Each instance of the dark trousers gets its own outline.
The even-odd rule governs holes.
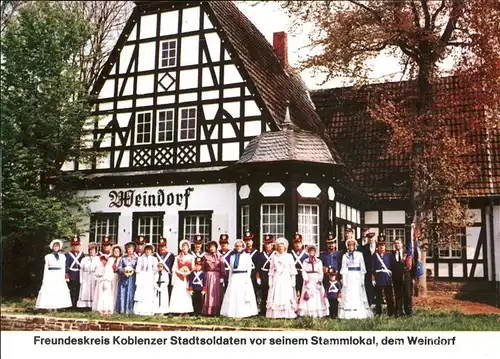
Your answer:
[[[73,308],[77,308],[77,304],[79,297],[80,288],[80,284],[79,280],[71,280],[67,282],[70,293],[71,300],[72,302],[72,306]]]
[[[374,295],[375,295],[374,287],[373,286],[371,276],[371,272],[370,270],[370,274],[365,274],[365,289],[369,305],[371,305],[375,303]]]
[[[337,318],[338,316],[338,299],[334,298],[336,299],[328,299],[329,303],[329,312],[330,318]]]
[[[193,304],[194,312],[196,315],[201,315],[203,304],[203,299],[202,292],[200,291],[194,291],[192,296],[192,300]]]
[[[261,315],[265,315],[267,310],[267,300],[269,289],[269,283],[263,281],[260,287],[260,313]]]
[[[404,314],[408,315],[412,315],[412,283],[411,279],[409,280],[393,280],[396,305],[396,316],[400,316],[403,315],[403,307],[404,309]]]
[[[295,288],[297,292],[297,294],[300,298],[301,293],[302,295],[303,281],[302,272],[299,271],[299,268],[297,273],[296,278]]]
[[[393,290],[392,285],[384,286],[380,286],[376,285],[375,288],[376,311],[376,315],[380,315],[382,310],[382,297],[383,297],[382,293],[384,293],[386,299],[388,314],[388,316],[393,316],[394,314],[394,307]]]

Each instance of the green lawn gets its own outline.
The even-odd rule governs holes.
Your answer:
[[[346,321],[335,319],[315,319],[308,317],[303,317],[292,320],[273,320],[261,317],[238,319],[219,317],[173,316],[144,316],[115,314],[110,316],[102,316],[94,312],[82,312],[64,311],[45,314],[56,317],[95,320],[178,324],[191,325],[230,326],[253,328],[281,328],[322,331],[500,331],[500,315],[464,315],[456,311],[440,312],[433,312],[426,309],[417,308],[413,317],[407,318],[390,318],[384,316],[366,320],[350,320]],[[42,314],[33,310],[34,301],[29,300],[21,301],[2,301],[2,307],[7,313],[9,307],[23,308],[18,314]]]

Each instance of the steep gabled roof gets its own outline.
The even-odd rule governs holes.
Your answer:
[[[385,98],[396,100],[415,97],[415,85],[411,82],[393,82],[370,85],[359,88],[338,88],[313,91],[311,95],[321,117],[328,129],[329,134],[345,161],[362,187],[373,199],[399,199],[408,197],[409,170],[408,165],[409,154],[398,156],[387,156],[390,135],[386,126],[372,117],[368,112],[369,105],[379,102],[382,93]],[[477,177],[463,192],[463,196],[468,197],[500,196],[500,135],[497,131],[489,134],[473,130],[468,137],[469,143],[477,146],[477,154],[471,157],[471,161],[478,166],[480,173]],[[457,133],[471,128],[475,121],[481,121],[485,113],[476,100],[480,94],[470,86],[470,82],[455,77],[441,78],[435,85],[436,96],[445,96],[450,100],[444,109],[451,131]]]
[[[274,51],[272,46],[265,37],[255,26],[237,7],[232,1],[201,1],[200,3],[210,15],[211,22],[222,30],[223,38],[228,40],[224,43],[230,50],[231,55],[237,55],[235,61],[241,63],[243,72],[248,73],[248,79],[256,89],[275,125],[279,128],[284,117],[288,101],[290,101],[290,111],[291,119],[299,128],[310,131],[319,135],[326,141],[336,163],[342,163],[341,158],[328,137],[325,126],[318,115],[310,98],[309,90],[296,72],[290,67],[284,68]],[[197,2],[187,1],[134,1],[139,6],[148,7],[186,3],[187,4],[197,4]]]

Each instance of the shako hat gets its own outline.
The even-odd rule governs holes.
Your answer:
[[[246,230],[243,236],[243,240],[245,241],[249,240],[253,240],[254,236],[254,234],[248,230]]]
[[[197,234],[193,243],[196,245],[202,245],[203,243],[203,238],[201,234]]]
[[[142,245],[146,244],[145,238],[142,236],[138,236],[134,241],[136,245]]]
[[[105,246],[112,245],[112,242],[108,236],[104,236],[101,242],[101,246]]]
[[[335,238],[334,238],[332,233],[330,232],[329,232],[326,242],[328,244],[332,243],[335,244],[336,244],[337,240],[336,236]]]
[[[221,245],[224,244],[228,244],[229,242],[229,237],[226,233],[222,233],[219,238],[219,242]]]
[[[71,246],[76,246],[81,244],[80,239],[78,236],[73,236],[70,241]]]
[[[158,243],[158,247],[163,247],[167,245],[167,240],[166,238],[162,236],[161,238],[160,236]]]
[[[274,239],[273,235],[269,234],[266,234],[264,240],[264,244],[272,244],[274,243]]]

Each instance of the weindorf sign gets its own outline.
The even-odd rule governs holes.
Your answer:
[[[160,188],[156,193],[150,193],[146,191],[133,190],[117,191],[114,190],[109,192],[110,203],[109,206],[110,208],[114,207],[118,208],[123,207],[151,207],[176,206],[180,206],[184,205],[184,209],[188,208],[189,197],[194,188],[192,187],[187,187],[183,193],[168,192]]]

